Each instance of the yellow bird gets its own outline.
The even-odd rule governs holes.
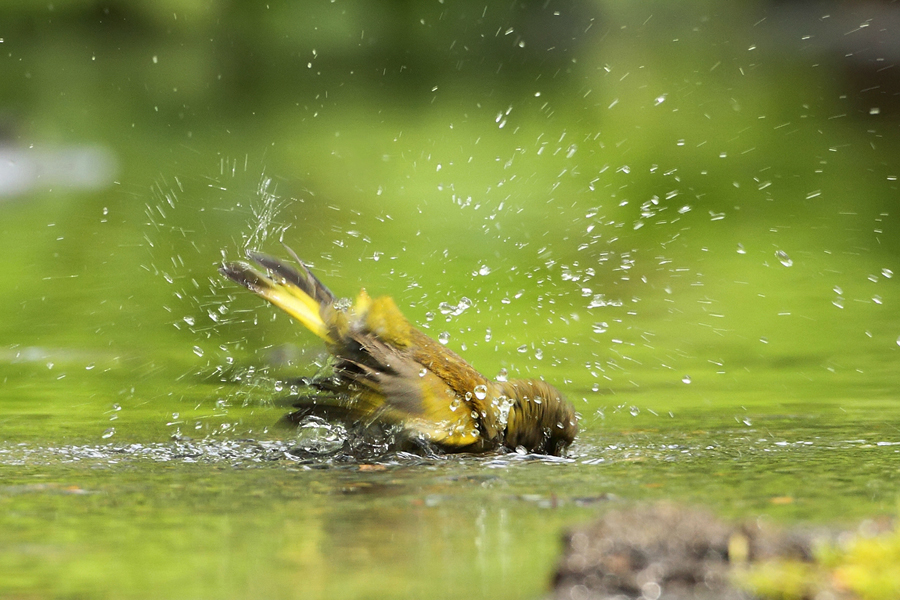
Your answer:
[[[553,386],[538,380],[491,381],[464,360],[411,325],[388,295],[372,299],[363,288],[353,304],[341,301],[317,279],[302,261],[289,249],[299,269],[266,255],[248,251],[248,257],[267,271],[263,273],[244,262],[225,263],[218,271],[288,313],[324,341],[333,358],[333,375],[314,379],[308,383],[320,392],[295,406],[302,409],[287,418],[297,422],[315,407],[334,410],[320,411],[353,423],[399,426],[411,439],[426,442],[446,452],[485,452],[501,448],[562,456],[574,439],[578,428],[574,408]]]

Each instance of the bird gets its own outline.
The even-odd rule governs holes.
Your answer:
[[[250,250],[245,255],[263,271],[243,261],[224,262],[218,272],[286,312],[323,341],[331,356],[330,374],[302,380],[317,392],[300,399],[295,408],[301,409],[287,416],[287,421],[299,422],[307,415],[320,415],[347,423],[394,427],[412,440],[441,452],[481,454],[500,451],[563,456],[578,432],[577,416],[572,404],[554,387],[539,379],[490,380],[460,356],[411,325],[390,296],[371,297],[363,287],[354,302],[336,297],[289,247],[285,247],[298,267],[271,256]]]

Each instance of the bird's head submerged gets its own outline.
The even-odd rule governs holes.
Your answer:
[[[505,435],[505,445],[512,449],[522,447],[530,452],[561,456],[573,441],[578,431],[577,419],[573,406],[565,400],[561,393],[552,386],[540,380],[512,380],[498,383],[500,393],[512,401],[509,411]]]

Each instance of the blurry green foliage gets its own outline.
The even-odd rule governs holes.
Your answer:
[[[834,583],[838,588],[850,591],[861,600],[890,600],[900,597],[900,530],[893,528],[889,531],[878,533],[868,533],[861,531],[856,535],[843,540],[839,546],[824,549],[822,563],[830,569]]]

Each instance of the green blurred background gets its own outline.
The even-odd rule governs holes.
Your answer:
[[[17,597],[537,597],[546,587],[561,529],[595,514],[597,498],[701,500],[733,516],[827,522],[896,511],[898,299],[898,180],[900,173],[900,49],[892,33],[900,19],[892,3],[543,1],[502,3],[315,1],[311,2],[7,0],[0,9],[0,310],[0,533],[0,593]],[[290,321],[217,276],[215,266],[252,247],[283,256],[286,242],[339,294],[392,294],[411,320],[490,373],[544,377],[562,389],[581,412],[582,433],[568,464],[504,463],[498,459],[398,460],[375,472],[328,460],[299,465],[278,453],[298,441],[295,433],[272,428],[282,410],[279,376],[307,372],[321,348]],[[145,572],[164,574],[157,589],[147,583]]]

